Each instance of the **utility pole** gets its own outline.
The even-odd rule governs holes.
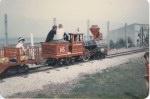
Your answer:
[[[143,47],[143,36],[144,38],[143,33],[143,27],[141,27],[141,44]]]
[[[144,42],[145,36],[144,31],[144,27],[142,25],[141,29],[140,33],[141,31],[141,46],[144,46]]]
[[[53,25],[56,25],[56,18],[53,18]]]
[[[89,30],[90,24],[90,20],[88,18],[87,23],[87,41],[90,37]]]
[[[108,49],[110,48],[109,41],[109,37],[110,27],[110,23],[111,22],[107,21],[107,45]]]
[[[128,48],[128,41],[127,28],[127,24],[126,22],[124,28],[126,29],[124,30],[125,34],[125,38],[126,48]]]
[[[7,14],[4,15],[5,28],[5,46],[9,45],[8,44],[8,25],[7,18]]]

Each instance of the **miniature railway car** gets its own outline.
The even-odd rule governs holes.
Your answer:
[[[33,47],[35,48],[30,48],[28,49],[26,54],[24,54],[22,50],[18,48],[10,47],[6,47],[0,50],[1,53],[0,54],[0,72],[1,76],[3,74],[12,75],[18,73],[22,73],[27,72],[29,67],[28,66],[27,64],[38,64],[39,58],[39,48]],[[33,55],[32,53],[33,53],[33,49],[34,50],[34,54]],[[32,55],[32,56],[31,57],[31,53]],[[34,56],[34,60],[33,58]]]

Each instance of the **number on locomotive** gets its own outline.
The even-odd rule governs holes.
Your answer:
[[[65,47],[63,46],[61,47],[60,47],[59,51],[60,49],[60,53],[64,53],[65,51]]]

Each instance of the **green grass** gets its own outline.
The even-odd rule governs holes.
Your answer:
[[[131,61],[125,64],[105,70],[101,73],[99,73],[91,75],[86,75],[84,80],[79,81],[79,82],[76,87],[72,90],[71,95],[72,93],[72,97],[93,98],[92,97],[104,99],[142,99],[146,97],[146,94],[147,92],[144,80],[145,69],[144,65],[145,66],[140,59],[136,59],[138,60]]]

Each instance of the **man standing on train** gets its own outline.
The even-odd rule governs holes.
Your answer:
[[[56,35],[57,26],[54,25],[48,34],[46,39],[45,42],[49,42],[53,40],[54,39],[54,35]]]
[[[56,31],[56,35],[54,36],[54,40],[59,40],[60,41],[64,40],[64,29],[62,24],[59,24],[57,30]]]

